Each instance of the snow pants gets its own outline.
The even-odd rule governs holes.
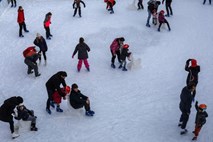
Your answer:
[[[82,66],[82,63],[83,61],[85,66],[88,70],[89,68],[89,64],[87,60],[88,59],[79,59],[77,67],[78,71],[80,71]]]

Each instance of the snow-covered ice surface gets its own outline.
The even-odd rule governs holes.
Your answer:
[[[73,12],[71,0],[23,0],[17,2],[17,6],[22,5],[25,11],[25,21],[30,33],[23,33],[25,38],[18,38],[17,8],[10,8],[9,5],[0,17],[0,71],[1,75],[0,96],[0,105],[6,99],[12,96],[22,96],[24,99],[24,103],[28,108],[33,109],[38,117],[37,122],[38,132],[32,132],[28,131],[29,123],[24,123],[20,129],[20,137],[12,141],[8,123],[0,122],[0,142],[7,142],[11,141],[22,142],[56,142],[60,141],[65,142],[165,142],[189,142],[193,136],[194,122],[196,112],[193,104],[189,121],[187,127],[189,134],[182,136],[179,134],[180,130],[177,126],[180,117],[179,104],[179,99],[180,93],[185,84],[187,73],[184,69],[185,61],[189,58],[195,58],[201,67],[201,71],[199,75],[199,81],[196,98],[200,103],[206,103],[208,107],[207,111],[210,115],[201,131],[197,142],[213,142],[212,100],[213,70],[212,58],[213,52],[213,28],[212,24],[213,20],[213,6],[208,4],[202,6],[202,1],[188,0],[174,0],[172,4],[174,16],[167,18],[171,27],[171,32],[168,31],[166,25],[161,27],[161,32],[157,32],[157,27],[151,25],[151,29],[145,26],[147,17],[147,0],[143,0],[145,10],[141,11],[129,8],[133,0],[118,0],[114,8],[115,14],[111,15],[105,9],[106,6],[103,0],[85,0],[86,8],[82,8],[82,19],[77,16],[72,18]],[[66,101],[62,102],[61,107],[65,112],[59,113],[52,109],[52,115],[47,114],[45,110],[47,95],[45,84],[48,79],[54,74],[61,70],[65,70],[68,74],[66,80],[67,84],[77,83],[82,93],[90,97],[92,109],[97,113],[92,118],[84,116],[84,109],[76,110],[69,107]],[[47,66],[45,66],[43,60],[39,68],[41,76],[37,78],[32,75],[27,75],[27,67],[24,63],[24,59],[22,53],[25,48],[33,44],[37,31],[45,37],[43,25],[44,16],[49,11],[53,13],[52,18],[51,31],[54,37],[46,42],[49,48],[47,54]],[[110,67],[111,53],[109,47],[114,38],[121,36],[125,37],[126,41],[130,46],[130,50],[136,59],[141,57],[141,68],[125,72]],[[71,58],[73,51],[81,36],[85,38],[85,42],[90,46],[89,61],[91,71],[87,72],[83,65],[80,73],[76,72],[77,56],[73,59]],[[160,5],[159,10],[165,9],[165,5]],[[116,66],[118,67],[117,59]]]

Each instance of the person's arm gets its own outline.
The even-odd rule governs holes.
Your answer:
[[[84,9],[86,7],[85,3],[83,1],[79,1],[84,5]]]
[[[185,69],[187,71],[189,71],[189,63],[191,60],[192,59],[188,59],[186,62]]]
[[[73,53],[72,57],[73,59],[75,55],[78,51],[78,45],[77,45]]]

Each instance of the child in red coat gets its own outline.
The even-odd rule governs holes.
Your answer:
[[[63,111],[60,107],[60,102],[61,104],[62,95],[61,97],[57,91],[56,90],[53,94],[53,99],[54,103],[58,104],[57,105],[56,110],[58,112],[63,112]],[[67,87],[61,88],[62,93],[66,94],[65,95],[65,96],[70,93],[71,88],[69,86],[65,86]],[[62,98],[65,99],[65,97]]]
[[[160,24],[159,25],[158,31],[160,32],[160,28],[163,23],[166,23],[170,32],[170,29],[171,31],[170,26],[168,22],[165,18],[164,14],[164,10],[161,10],[158,16],[158,20]]]
[[[17,21],[19,25],[19,37],[24,37],[22,33],[22,29],[24,29],[25,32],[29,32],[26,27],[24,14],[24,10],[23,10],[22,6],[19,6],[18,10],[18,14]]]

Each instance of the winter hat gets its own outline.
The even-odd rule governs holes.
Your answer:
[[[120,37],[119,40],[123,42],[125,41],[124,37]]]
[[[72,89],[78,88],[78,86],[75,82],[73,85],[72,83]]]
[[[19,96],[15,98],[17,98],[17,103],[19,104],[23,103],[23,98]]]
[[[129,45],[128,44],[124,44],[123,47],[124,48],[129,48]]]
[[[83,43],[84,42],[84,38],[82,37],[79,38],[79,43]]]
[[[204,110],[208,107],[207,106],[206,104],[200,104],[199,107],[199,109]]]
[[[62,71],[61,74],[61,76],[66,77],[67,77],[67,73],[64,71]]]
[[[40,37],[42,36],[38,33],[37,32],[36,37]]]
[[[196,67],[197,65],[197,61],[194,59],[192,59],[191,62],[191,67]]]

